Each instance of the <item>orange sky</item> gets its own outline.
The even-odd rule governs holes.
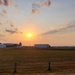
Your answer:
[[[32,45],[41,43],[41,44],[45,43],[43,44],[49,44],[53,46],[75,46],[75,0],[47,0],[49,1],[45,0],[37,0],[33,2],[33,0],[7,0],[7,3],[1,3],[0,6],[0,42],[3,43],[17,43],[22,42],[23,45]],[[33,36],[29,37],[27,36],[28,32],[29,33]]]

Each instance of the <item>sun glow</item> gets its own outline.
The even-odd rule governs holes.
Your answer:
[[[35,39],[35,35],[37,35],[31,31],[29,32],[27,32],[23,33],[24,40],[31,41],[29,40],[34,40]]]
[[[33,34],[29,33],[28,32],[27,37],[32,37],[32,35]]]

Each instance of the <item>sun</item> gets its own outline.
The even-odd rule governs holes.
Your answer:
[[[33,34],[29,33],[28,32],[27,37],[32,37],[32,35]]]

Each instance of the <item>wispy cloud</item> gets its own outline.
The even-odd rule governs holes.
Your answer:
[[[4,0],[4,5],[7,6],[9,5],[9,1],[8,0]]]
[[[5,29],[5,31],[11,34],[16,34],[14,33],[18,34],[22,34],[24,32],[19,31],[18,28],[17,28],[12,24],[10,24],[11,29],[10,27],[10,29]]]
[[[40,11],[36,8],[34,9],[32,9],[32,14],[39,14]]]
[[[32,14],[37,14],[41,11],[39,11],[40,6],[36,3],[32,3]]]
[[[7,29],[5,31],[11,34],[17,33],[17,30]]]
[[[5,31],[11,34],[16,34],[14,33],[18,34],[22,34],[24,32],[19,32],[18,29],[13,29],[15,30],[11,29],[6,29]]]
[[[14,25],[12,24],[9,26],[14,27]]]
[[[73,23],[70,23],[66,25],[62,26],[64,27],[59,27],[56,29],[49,31],[43,33],[40,35],[45,35],[52,34],[64,31],[65,30],[75,27],[75,22],[71,22]]]
[[[40,6],[45,7],[49,7],[51,4],[50,0],[46,0],[45,2],[40,2],[40,4],[39,2]]]
[[[20,13],[20,10],[17,9],[17,7],[18,5],[16,4],[15,0],[0,0],[0,6],[2,6],[1,10],[0,10],[0,28],[1,26],[6,27],[6,29],[4,29],[4,30],[6,33],[9,33],[9,34],[22,34],[23,32],[20,31],[20,30],[16,27],[16,25],[13,21],[8,15],[10,13],[10,8],[8,12],[8,8],[9,8],[9,6],[11,6],[14,7],[14,9],[12,9],[14,13]],[[0,34],[0,36],[2,36],[2,34]],[[7,25],[5,26],[5,25]],[[6,27],[6,26],[8,26]],[[8,27],[8,28],[7,28]]]
[[[6,6],[6,7],[11,5],[15,6],[15,2],[14,4],[13,0],[0,0],[0,5],[2,5]]]
[[[40,8],[43,7],[49,7],[51,4],[50,0],[45,0],[45,2],[39,2],[37,3],[33,2],[32,5],[32,14],[38,14],[40,12]]]
[[[0,5],[3,5],[3,0],[0,0]]]

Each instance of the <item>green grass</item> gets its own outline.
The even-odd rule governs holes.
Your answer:
[[[75,66],[75,51],[70,49],[71,50],[65,50],[67,49],[63,50],[50,50],[46,49],[48,50],[42,49],[26,48],[8,48],[4,49],[0,49],[0,73],[12,73],[14,68],[14,64],[16,61],[17,65],[17,69],[18,73],[34,74],[37,73],[49,73],[49,71],[47,71],[48,67],[48,62],[51,62],[51,66],[52,70],[51,73],[58,72],[62,72],[62,74],[64,70],[64,72],[68,71],[71,72],[75,72],[74,68]]]

